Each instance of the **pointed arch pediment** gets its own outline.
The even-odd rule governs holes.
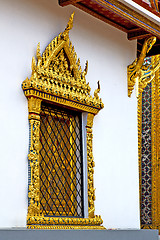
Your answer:
[[[42,55],[40,53],[40,44],[38,44],[37,49],[36,60],[33,56],[32,63],[32,75],[30,79],[27,78],[22,84],[22,87],[24,91],[26,96],[29,94],[40,95],[41,98],[45,97],[52,101],[56,101],[59,103],[63,102],[63,105],[65,105],[85,111],[97,114],[100,109],[103,108],[103,104],[97,93],[100,91],[99,86],[97,90],[95,90],[94,97],[91,96],[90,91],[91,89],[85,78],[88,68],[88,62],[87,60],[85,68],[82,72],[82,70],[79,57],[77,60],[77,55],[71,42],[69,38],[69,31],[72,27],[73,23],[73,14],[72,14],[65,30],[52,40],[50,44],[46,48]]]

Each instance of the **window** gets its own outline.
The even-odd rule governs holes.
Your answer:
[[[39,43],[37,49],[37,63],[34,57],[32,63],[32,74],[30,79],[27,78],[22,84],[23,91],[28,100],[29,119],[30,129],[30,142],[28,158],[29,164],[29,177],[27,227],[35,229],[103,229],[101,216],[94,215],[94,207],[95,193],[93,181],[94,166],[92,146],[92,128],[94,116],[103,108],[103,104],[98,95],[100,90],[100,86],[94,91],[94,98],[90,94],[90,88],[85,78],[88,67],[87,63],[83,72],[80,66],[80,62],[69,39],[69,31],[72,27],[73,23],[73,13],[65,30],[48,45],[41,56]],[[86,124],[82,126],[82,115],[87,116]],[[86,155],[86,161],[81,157]],[[85,149],[85,154],[82,149]]]

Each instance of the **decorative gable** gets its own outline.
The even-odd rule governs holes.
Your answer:
[[[67,26],[63,33],[59,33],[58,37],[54,38],[44,51],[42,55],[40,53],[40,44],[38,44],[37,49],[37,61],[33,56],[32,63],[32,75],[30,79],[27,78],[22,84],[22,87],[24,91],[26,96],[30,95],[30,91],[32,90],[32,94],[44,96],[44,93],[48,93],[44,97],[50,99],[58,103],[63,102],[64,105],[78,108],[78,109],[82,110],[96,114],[102,107],[103,109],[103,104],[97,93],[100,91],[100,87],[98,83],[98,88],[95,92],[93,98],[90,94],[91,89],[85,78],[88,68],[88,60],[86,63],[85,69],[82,71],[80,64],[80,58],[77,59],[77,55],[71,42],[69,38],[69,31],[73,25],[73,20],[74,12],[70,18]],[[28,88],[30,90],[28,93]],[[56,99],[54,98],[56,95]]]

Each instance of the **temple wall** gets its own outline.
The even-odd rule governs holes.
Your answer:
[[[0,228],[5,227],[26,227],[27,201],[27,185],[28,181],[27,168],[27,157],[29,141],[28,115],[27,102],[20,85],[24,79],[31,76],[31,61],[36,52],[37,43],[40,42],[41,53],[43,52],[48,43],[64,29],[71,13],[75,10],[75,17],[74,26],[70,33],[70,37],[78,56],[81,60],[82,69],[85,65],[85,61],[89,60],[89,69],[87,78],[93,91],[97,86],[97,81],[100,80],[101,88],[100,96],[105,106],[95,118],[94,125],[94,143],[95,177],[96,199],[95,203],[96,209],[95,213],[102,216],[105,228],[139,228],[139,196],[138,175],[137,110],[137,102],[134,92],[132,98],[127,98],[127,75],[126,70],[128,65],[134,60],[136,52],[136,41],[127,41],[126,34],[108,25],[73,7],[69,7],[63,8],[58,5],[58,0],[0,0],[0,19],[1,39],[0,43],[1,63],[1,67],[0,122],[1,126],[0,143],[0,193]]]

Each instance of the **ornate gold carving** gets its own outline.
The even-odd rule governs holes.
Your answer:
[[[41,99],[37,99],[37,98],[32,97],[28,99],[28,109],[29,113],[39,114],[41,109],[41,102],[42,100]]]
[[[41,225],[41,224],[53,226],[58,225],[77,226],[87,226],[89,229],[89,226],[97,226],[101,225],[103,221],[102,220],[100,216],[94,216],[94,218],[77,218],[69,217],[71,218],[63,217],[51,217],[37,216],[33,216],[28,218],[28,224],[31,225],[31,224],[36,225],[36,224]]]
[[[29,187],[29,191],[28,196],[29,200],[28,215],[33,216],[39,214],[39,209],[40,211],[39,204],[39,160],[39,130],[40,122],[37,120],[30,119],[31,135],[31,143],[30,150],[28,155],[28,159],[30,163],[31,173],[31,181]]]
[[[138,129],[138,156],[139,172],[139,193],[140,207],[141,205],[141,192],[142,194],[141,188],[142,190],[141,185],[142,174],[141,167],[141,151],[142,147],[141,149],[142,141],[142,93],[140,93],[138,97],[137,111],[137,115]]]
[[[93,98],[90,94],[90,88],[89,83],[86,83],[85,77],[87,73],[88,61],[83,72],[80,65],[80,59],[77,60],[77,55],[74,49],[74,47],[69,39],[69,31],[73,25],[73,14],[72,14],[69,21],[67,26],[63,33],[59,33],[58,37],[54,38],[51,42],[47,47],[41,57],[40,50],[40,44],[38,44],[37,49],[37,63],[33,56],[32,63],[32,75],[30,79],[27,78],[22,84],[22,87],[26,96],[31,96],[31,90],[35,90],[34,91],[35,96],[41,95],[41,99],[45,99],[47,93],[47,97],[52,103],[57,102],[57,98],[60,103],[63,101],[64,106],[66,102],[68,106],[76,108],[74,104],[82,105],[84,111],[86,107],[88,112],[95,112],[95,109],[99,110],[103,108],[103,104],[101,100],[97,94]],[[28,92],[28,88],[30,91]]]
[[[153,229],[160,228],[159,219],[159,212],[160,214],[159,207],[159,193],[160,195],[159,186],[159,143],[160,139],[159,118],[159,106],[160,102],[159,95],[159,88],[160,84],[159,71],[157,71],[152,81],[152,93],[151,118],[151,134],[152,158],[152,201],[152,227]],[[160,57],[159,55],[157,56],[153,56],[152,59],[151,64],[154,68],[160,61]],[[144,229],[147,226],[143,226]]]
[[[100,109],[95,106],[91,106],[77,102],[68,100],[69,99],[62,98],[56,97],[58,96],[51,95],[47,93],[40,92],[36,90],[31,89],[30,91],[29,89],[25,91],[26,98],[32,96],[37,97],[49,102],[56,103],[60,105],[62,105],[66,107],[72,107],[73,109],[77,109],[81,111],[89,112],[95,114],[97,114],[98,113]]]
[[[59,229],[66,230],[70,229],[68,230],[75,229],[73,230],[77,229],[79,230],[84,229],[82,230],[86,229],[87,231],[87,229],[92,230],[90,229],[97,230],[105,230],[105,227],[101,226],[88,226],[90,227],[86,226],[74,226],[76,225],[70,226],[62,226],[64,225],[58,226],[51,226],[45,225],[47,226],[43,225],[44,226],[38,225],[39,226],[35,225],[30,225],[32,226],[27,226],[28,229],[51,229],[49,230],[54,229]]]
[[[101,226],[89,226],[81,225],[83,226],[77,225],[42,225],[44,226],[40,225],[28,225],[27,228],[30,229],[65,229],[63,230],[72,229],[80,229],[78,230],[84,229],[82,230],[86,229],[87,231],[87,229],[92,230],[90,229],[99,230],[105,230],[105,227]]]
[[[36,98],[30,97],[32,98],[28,98],[28,109],[29,113],[30,131],[30,147],[29,151],[28,158],[30,165],[31,177],[31,181],[29,187],[29,191],[28,195],[29,201],[28,214],[31,215],[35,215],[39,213],[39,160],[38,162],[39,156],[39,131],[40,121],[39,123],[40,118],[39,113],[40,115],[41,99]]]
[[[95,191],[94,187],[93,180],[94,169],[93,169],[95,165],[93,158],[92,142],[93,138],[92,128],[93,124],[94,115],[89,113],[87,117],[87,127],[86,125],[87,132],[87,153],[88,171],[88,209],[89,217],[92,218],[94,217],[94,213],[95,209],[94,205],[95,197]]]
[[[41,118],[39,116],[41,108],[41,101],[43,100],[34,97],[30,97],[29,99],[28,97],[28,105],[29,119],[33,119],[38,120]]]
[[[146,55],[152,47],[153,45],[156,41],[156,37],[151,37],[145,41],[139,58],[136,58],[134,62],[132,64],[127,67],[128,81],[128,96],[131,97],[132,92],[134,88],[135,83],[136,85],[136,94],[138,98],[139,93],[141,93],[147,84],[153,79],[154,73],[155,70],[154,70],[150,68],[149,69],[145,66],[143,65],[144,61],[144,59],[146,56]]]
[[[94,114],[88,114],[87,119],[87,127],[92,128],[93,124]]]
[[[158,69],[155,74],[154,78],[152,82],[152,105],[151,110],[152,108],[151,125],[151,132],[152,144],[151,142],[152,148],[152,228],[156,230],[156,228],[160,230],[160,224],[159,220],[160,208],[159,204],[160,194],[160,187],[159,189],[160,179],[159,174],[160,170],[159,166],[160,166],[159,162],[160,156],[159,150],[160,148],[160,108],[159,110],[160,102],[160,69]],[[151,63],[154,69],[160,62],[160,55],[157,55],[152,57],[152,61]]]
[[[58,37],[54,38],[44,51],[42,55],[40,53],[40,43],[37,47],[37,61],[33,56],[32,63],[32,74],[30,79],[27,78],[22,84],[23,91],[28,100],[28,105],[30,128],[30,147],[28,157],[30,169],[29,191],[28,194],[29,202],[27,220],[27,228],[48,229],[104,229],[104,227],[100,226],[103,222],[100,216],[94,216],[94,209],[95,191],[93,185],[93,175],[94,171],[93,169],[94,165],[92,149],[92,137],[93,139],[92,128],[94,115],[98,113],[103,107],[103,104],[98,95],[100,91],[100,86],[98,81],[98,88],[94,93],[94,98],[90,94],[90,87],[85,78],[88,70],[88,61],[83,72],[80,65],[80,59],[77,60],[77,56],[70,40],[69,39],[69,32],[73,25],[73,20],[74,12],[70,18],[66,28],[65,28],[64,32],[59,34]],[[89,218],[45,217],[40,208],[40,169],[39,165],[40,159],[39,155],[40,145],[40,122],[41,102],[46,101],[58,105],[81,111],[88,112],[87,124],[86,128],[87,132],[87,150],[88,172],[88,206]]]

